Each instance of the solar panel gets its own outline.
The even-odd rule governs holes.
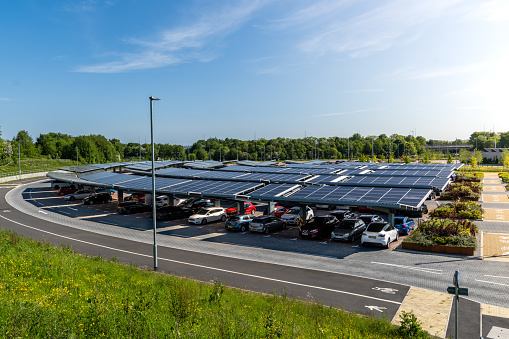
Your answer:
[[[81,176],[82,179],[94,182],[110,185],[116,185],[141,178],[139,176],[109,172],[103,172],[87,175]]]
[[[276,198],[284,195],[287,193],[301,188],[301,185],[281,184],[270,184],[249,193],[249,198],[260,199],[266,198],[264,199]]]
[[[219,181],[201,180],[194,180],[178,185],[162,189],[162,191],[167,191],[175,193],[182,193],[186,194],[191,193],[199,193],[209,195],[218,195],[226,197],[228,196],[243,195],[262,185],[258,183],[244,182]]]
[[[147,176],[143,177],[138,176],[135,180],[132,180],[126,183],[123,183],[122,186],[129,189],[150,190],[152,189],[152,177]],[[155,186],[156,190],[160,190],[167,187],[175,185],[183,184],[184,183],[189,182],[189,180],[181,179],[155,177]]]

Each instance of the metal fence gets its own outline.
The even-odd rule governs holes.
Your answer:
[[[49,169],[43,169],[25,170],[21,171],[21,175],[28,174],[43,172],[47,172],[56,170],[56,168],[53,168]],[[10,172],[0,173],[0,178],[9,177],[15,177],[20,175],[20,172],[18,171],[14,171],[16,172]]]

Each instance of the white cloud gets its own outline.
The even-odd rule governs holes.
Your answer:
[[[246,1],[235,7],[225,9],[218,13],[207,13],[193,25],[175,28],[161,33],[159,39],[155,41],[149,41],[131,38],[124,41],[129,44],[138,47],[142,51],[122,54],[119,60],[96,65],[78,67],[74,71],[81,72],[106,73],[113,73],[158,68],[192,60],[206,62],[213,58],[207,53],[202,51],[211,41],[229,34],[236,30],[250,18],[253,13],[266,3],[262,0]]]
[[[393,0],[351,18],[344,18],[346,5],[352,4],[352,8],[347,8],[354,13],[363,9],[355,6],[359,2],[341,1],[323,1],[296,12],[276,22],[280,24],[279,28],[287,28],[292,23],[298,26],[312,21],[321,23],[319,28],[308,34],[308,38],[300,44],[301,49],[307,53],[322,54],[329,52],[346,53],[354,58],[366,56],[372,53],[385,50],[398,43],[406,43],[420,34],[415,30],[422,29],[423,25],[438,17],[448,14],[461,0],[409,0],[405,1]],[[376,4],[381,2],[372,2]]]

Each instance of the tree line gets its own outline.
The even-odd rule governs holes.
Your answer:
[[[423,160],[445,159],[451,155],[431,150],[425,146],[450,145],[472,145],[472,150],[480,150],[491,147],[509,147],[509,132],[500,133],[486,132],[473,132],[468,140],[457,139],[452,141],[427,139],[421,136],[393,134],[389,136],[385,134],[364,137],[357,133],[349,137],[308,137],[295,139],[285,138],[247,140],[210,138],[206,140],[199,140],[189,146],[164,144],[154,144],[154,152],[157,159],[166,160],[216,160],[220,161],[237,160],[247,160],[262,161],[273,160],[358,159],[362,161],[368,161],[372,159],[388,160],[400,158],[419,157]],[[116,139],[108,139],[101,135],[74,136],[60,133],[52,133],[42,134],[34,140],[27,131],[22,130],[11,140],[3,140],[0,133],[0,163],[4,164],[21,158],[77,159],[82,163],[103,163],[127,160],[151,160],[151,145],[146,143],[123,143]]]

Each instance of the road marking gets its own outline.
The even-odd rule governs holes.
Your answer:
[[[374,306],[364,306],[367,308],[371,310],[371,311],[375,310],[382,313],[384,312],[382,311],[387,309],[386,307]]]
[[[500,278],[509,279],[509,277],[501,276],[483,275],[486,277]]]
[[[209,238],[220,236],[224,235],[224,233],[211,233],[207,234],[191,237],[192,239],[199,240],[203,240]]]
[[[476,281],[481,282],[492,284],[496,285],[505,286],[509,287],[509,285],[507,284],[497,283],[488,281],[475,279]]]
[[[375,287],[371,289],[389,294],[394,294],[399,290],[386,287]]]
[[[67,208],[72,209],[70,210],[78,211],[78,209],[67,206]]]
[[[442,270],[427,268],[419,268],[415,267],[407,266],[402,265],[385,263],[376,262],[372,262],[370,263],[377,264],[391,266],[407,269],[414,270],[435,274],[441,275],[443,273],[440,273]],[[434,271],[438,271],[439,272],[434,272]]]
[[[40,213],[47,214],[49,213],[42,211],[39,210],[38,212]]]
[[[281,283],[320,290],[353,296],[398,305],[402,305],[401,302],[379,298],[340,290],[305,284],[284,280],[235,271],[208,266],[160,257],[159,260],[173,263],[211,270],[253,278]],[[24,227],[42,232],[50,235],[55,236],[89,245],[133,255],[149,258],[153,258],[152,253],[151,255],[129,251],[82,240],[58,234],[31,226],[27,225],[5,217],[5,216],[0,215],[0,217],[13,223]],[[180,237],[186,237],[185,235]]]

